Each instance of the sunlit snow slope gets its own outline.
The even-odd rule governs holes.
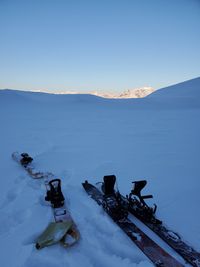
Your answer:
[[[199,206],[200,200],[200,166],[199,162],[200,154],[200,77],[183,83],[160,90],[143,99],[114,100],[101,98],[89,95],[53,95],[41,93],[33,93],[9,90],[0,90],[0,171],[1,175],[0,198],[0,228],[1,266],[6,267],[59,267],[63,266],[76,267],[106,267],[153,266],[148,260],[121,231],[87,195],[82,188],[81,182],[87,179],[94,183],[102,180],[103,175],[114,174],[118,177],[118,187],[122,193],[127,194],[131,189],[132,180],[147,179],[148,185],[144,193],[150,193],[154,195],[152,203],[156,202],[158,206],[157,214],[168,226],[177,231],[198,250],[200,250],[200,230],[199,226],[200,216]],[[73,248],[66,250],[57,245],[38,251],[34,248],[34,240],[52,219],[51,209],[44,202],[45,188],[41,181],[32,180],[23,169],[10,159],[13,151],[27,152],[34,157],[36,166],[41,170],[52,172],[62,179],[63,192],[67,199],[67,204],[81,232],[81,241]]]

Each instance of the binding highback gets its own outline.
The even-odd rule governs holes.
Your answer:
[[[104,176],[104,194],[107,195],[111,195],[115,193],[114,188],[114,187],[116,180],[116,176],[114,175],[106,175],[108,176]]]
[[[134,195],[138,197],[142,204],[143,203],[145,206],[146,204],[145,202],[144,199],[153,198],[153,196],[151,195],[143,195],[142,197],[141,193],[142,189],[146,186],[147,182],[146,180],[142,180],[140,181],[136,181],[132,182],[134,185],[133,189],[131,191],[131,195]]]
[[[46,201],[50,201],[53,207],[56,208],[62,207],[64,204],[64,200],[65,200],[61,190],[61,180],[59,179],[54,179],[50,181],[48,185],[49,185],[49,189],[45,198]]]

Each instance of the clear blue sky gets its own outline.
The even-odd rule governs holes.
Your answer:
[[[200,76],[200,0],[86,0],[0,0],[0,88],[26,89],[77,90],[123,90],[148,85],[157,89],[172,84]]]

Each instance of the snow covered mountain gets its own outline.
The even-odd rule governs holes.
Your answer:
[[[152,266],[151,262],[141,252],[85,193],[80,183],[87,179],[93,183],[101,181],[104,175],[115,174],[118,179],[118,188],[124,195],[130,192],[133,180],[146,179],[149,183],[143,194],[154,194],[154,199],[149,201],[150,204],[156,203],[158,207],[157,214],[168,226],[176,231],[198,251],[200,251],[199,206],[200,201],[199,186],[200,169],[199,160],[200,142],[199,144],[200,128],[199,120],[200,114],[200,78],[192,80],[159,90],[144,98],[132,99],[111,99],[101,98],[94,95],[60,95],[9,90],[0,90],[0,123],[1,127],[0,136],[0,170],[1,176],[0,199],[0,245],[2,249],[1,260],[1,265],[5,267],[59,267],[63,266],[76,267],[82,266],[87,267],[131,267],[135,266],[142,267]],[[81,240],[74,248],[66,249],[56,245],[38,251],[34,247],[35,239],[46,227],[49,222],[53,220],[51,210],[44,200],[45,188],[41,180],[31,180],[27,173],[10,158],[13,151],[29,152],[34,158],[35,164],[38,169],[51,172],[62,179],[62,188],[72,215],[81,233]],[[170,248],[144,227],[148,234],[182,263],[187,266]],[[140,222],[134,221],[141,227]]]
[[[130,89],[123,91],[125,92],[117,93],[109,93],[107,92],[103,93],[95,91],[89,93],[91,94],[102,97],[107,98],[126,99],[127,98],[141,98],[145,97],[150,94],[154,92],[154,89],[151,87],[142,87],[144,88]]]
[[[72,91],[48,91],[35,91],[37,92],[41,92],[57,94],[63,94],[68,95],[75,94],[73,95],[80,94],[87,94],[94,95],[105,98],[123,99],[130,98],[141,98],[145,97],[150,94],[154,92],[154,89],[151,87],[141,87],[143,88],[129,89],[124,91],[120,93],[112,92],[111,92],[91,91],[83,93],[84,92]]]

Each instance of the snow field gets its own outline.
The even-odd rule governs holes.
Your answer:
[[[151,203],[157,202],[158,208],[157,215],[171,228],[178,231],[195,249],[200,250],[200,237],[199,224],[200,216],[198,204],[200,200],[199,189],[199,178],[200,172],[199,157],[200,145],[199,141],[200,127],[199,123],[200,107],[200,78],[158,91],[143,99],[115,100],[109,100],[87,95],[54,95],[4,90],[0,91],[0,156],[1,164],[0,209],[1,213],[0,222],[1,265],[5,267],[70,266],[96,267],[109,266],[123,267],[136,266],[153,266],[140,251],[104,213],[98,205],[88,197],[82,188],[81,184],[86,178],[93,183],[101,181],[104,175],[115,174],[118,179],[118,187],[123,194],[130,193],[132,180],[147,179],[148,183],[143,194],[153,194],[154,198]],[[45,188],[42,181],[31,179],[24,170],[10,158],[13,151],[27,152],[34,157],[35,165],[37,169],[54,173],[57,177],[62,179],[62,191],[67,199],[66,203],[81,233],[81,241],[71,249],[65,249],[57,245],[38,251],[34,248],[34,241],[52,219],[51,208],[44,202]]]

